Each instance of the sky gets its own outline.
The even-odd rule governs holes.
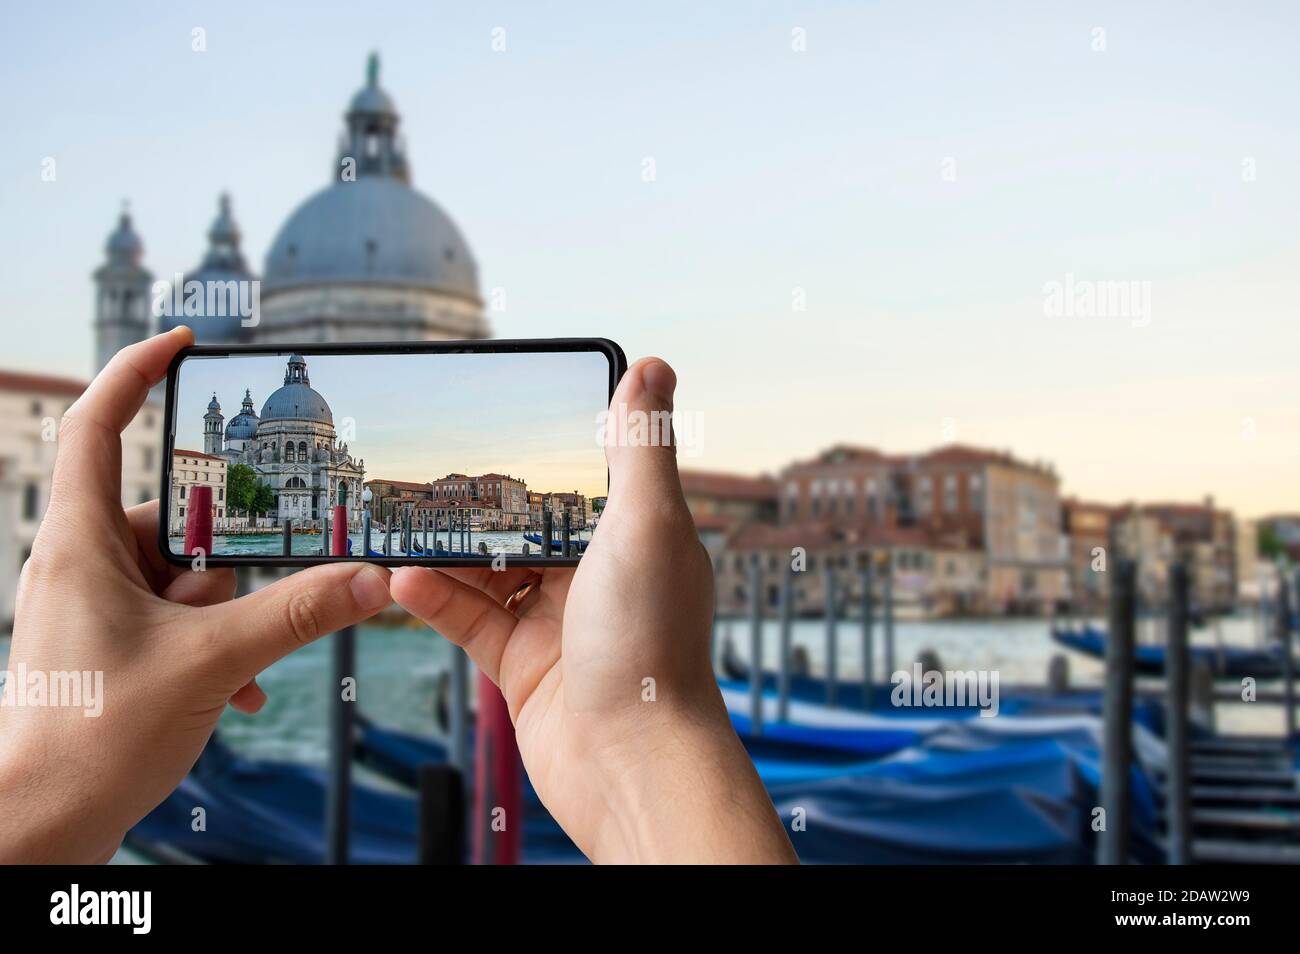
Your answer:
[[[1299,509],[1300,181],[1300,9],[1292,2],[948,3],[595,4],[291,3],[26,5],[6,12],[0,47],[5,147],[0,153],[1,366],[85,376],[91,363],[91,279],[123,198],[128,200],[156,276],[197,266],[220,191],[229,189],[254,269],[294,207],[328,182],[344,105],[363,81],[366,54],[379,51],[382,83],[400,108],[415,183],[458,222],[478,260],[483,293],[505,303],[489,316],[498,336],[600,335],[616,339],[631,358],[658,353],[679,372],[678,409],[693,416],[700,439],[689,467],[768,473],[840,441],[908,453],[956,439],[1054,463],[1065,493],[1100,500],[1201,500],[1206,494],[1248,516]],[[1140,316],[1053,315],[1047,290],[1065,283],[1135,282],[1149,305]],[[47,158],[55,159],[55,182],[40,177]],[[195,28],[204,30],[205,52],[192,50]]]
[[[350,455],[363,460],[367,478],[426,482],[453,472],[471,475],[501,473],[520,478],[534,491],[579,492],[590,498],[607,493],[607,470],[598,419],[608,402],[608,359],[600,352],[535,354],[381,355],[349,356],[307,355],[306,359],[309,382],[330,407],[337,434],[348,442]],[[240,411],[245,389],[249,387],[258,416],[274,390],[283,385],[288,355],[188,359],[181,364],[177,402],[176,447],[203,451],[203,417],[215,392],[226,424]]]

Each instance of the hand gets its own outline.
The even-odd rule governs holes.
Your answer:
[[[40,674],[102,672],[102,714],[94,718],[73,707],[0,707],[0,862],[83,862],[108,860],[129,828],[173,791],[193,765],[227,703],[252,713],[266,700],[253,678],[277,659],[324,634],[365,619],[389,604],[386,571],[357,562],[312,568],[230,603],[236,584],[231,570],[176,568],[163,560],[157,549],[158,501],[123,511],[120,504],[121,434],[179,349],[192,343],[192,334],[183,327],[120,351],[63,418],[50,504],[21,575],[8,669]]]
[[[578,568],[544,569],[540,582],[511,614],[503,603],[538,572],[531,568],[443,570],[409,567],[397,570],[390,581],[393,599],[457,645],[500,687],[510,710],[525,768],[543,803],[583,852],[596,861],[794,862],[796,858],[776,812],[730,722],[712,670],[709,648],[713,600],[711,566],[684,500],[673,446],[626,446],[612,433],[606,445],[611,480],[608,504]],[[648,358],[628,369],[612,401],[613,410],[671,412],[675,375],[664,362]]]

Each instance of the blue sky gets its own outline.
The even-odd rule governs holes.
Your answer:
[[[1300,340],[1299,11],[1292,2],[1024,3],[997,3],[584,4],[81,4],[58,10],[29,4],[8,13],[0,45],[6,148],[0,151],[0,275],[8,300],[0,318],[5,366],[84,375],[90,366],[91,273],[123,197],[129,198],[156,275],[196,266],[220,190],[229,189],[256,270],[280,223],[329,177],[345,102],[362,83],[367,52],[380,51],[383,82],[401,109],[415,181],[459,222],[479,262],[483,290],[505,289],[507,309],[490,317],[498,335],[607,335],[632,357],[660,353],[679,370],[679,406],[701,416],[707,440],[691,466],[759,472],[843,440],[905,452],[954,438],[1055,462],[1068,492],[1107,500],[1217,497],[1248,515],[1297,507],[1293,481],[1300,470]],[[1152,322],[1044,317],[1044,284],[1065,278],[1151,282]],[[207,53],[191,51],[192,28],[206,29]],[[41,182],[43,158],[56,158],[57,181]],[[505,29],[506,51],[491,49],[495,27]],[[645,158],[655,159],[655,181],[642,181]],[[796,27],[807,37],[803,53],[791,48]]]
[[[348,441],[351,455],[364,459],[367,477],[425,482],[450,473],[505,473],[525,480],[531,491],[577,491],[592,497],[607,493],[607,473],[603,448],[598,439],[598,416],[607,404],[609,364],[603,353],[579,352],[534,354],[306,356],[310,384],[331,408],[336,429],[350,425],[356,436]],[[226,423],[238,412],[247,386],[259,415],[272,392],[283,384],[288,356],[269,357],[192,358],[182,363],[179,384],[176,446],[203,451],[203,416],[215,391]]]

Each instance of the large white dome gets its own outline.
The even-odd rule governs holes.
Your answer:
[[[264,273],[264,290],[269,294],[302,285],[378,283],[427,289],[480,302],[476,262],[455,223],[433,202],[397,178],[380,175],[364,175],[353,181],[338,181],[309,198],[290,216],[270,247]]]

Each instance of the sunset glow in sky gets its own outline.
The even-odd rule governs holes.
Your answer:
[[[383,84],[399,108],[415,184],[457,221],[475,255],[498,336],[607,336],[632,358],[658,353],[679,372],[678,408],[698,416],[705,438],[692,468],[769,473],[841,441],[907,453],[955,440],[1055,463],[1065,493],[1105,502],[1215,499],[1246,517],[1300,509],[1300,132],[1295,103],[1300,14],[1292,0],[1238,4],[1162,0],[1068,4],[1014,0],[1000,4],[837,3],[756,5],[416,4],[363,13],[355,3],[178,5],[15,6],[0,37],[0,81],[9,92],[0,174],[3,367],[86,376],[91,362],[92,281],[123,198],[129,198],[149,269],[161,277],[197,266],[220,191],[229,189],[254,271],[289,213],[328,180],[345,104],[363,82],[366,54],[380,52]],[[1070,276],[1084,282],[1149,282],[1150,320],[1049,314],[1045,288]],[[512,459],[457,460],[433,441],[402,468],[520,468]],[[356,444],[373,472],[400,462],[362,430]],[[504,403],[531,409],[539,388],[521,382]],[[44,158],[57,159],[57,181],[41,180]],[[206,52],[190,49],[195,26],[206,29]],[[348,404],[347,389],[327,394],[338,410]]]

